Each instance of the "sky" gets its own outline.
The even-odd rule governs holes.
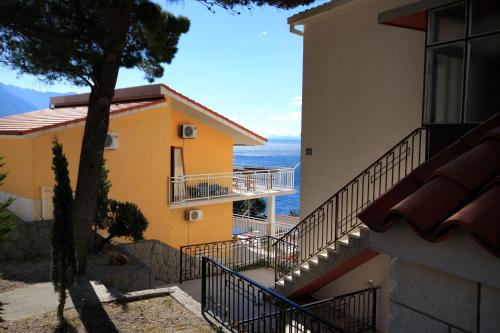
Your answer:
[[[172,63],[165,66],[165,75],[154,82],[167,84],[176,90],[255,131],[263,136],[299,136],[302,99],[302,37],[290,33],[286,18],[309,7],[313,7],[328,1],[320,0],[307,7],[299,7],[292,10],[279,10],[270,6],[256,7],[250,10],[242,8],[240,16],[217,8],[216,13],[212,13],[195,0],[186,0],[176,2],[158,1],[164,8],[176,14],[187,16],[191,22],[190,31],[182,36],[178,46],[178,51]],[[33,76],[18,77],[16,72],[0,66],[0,82],[42,91],[71,92],[87,92],[87,88],[58,83],[53,85],[46,85]],[[148,84],[141,71],[121,68],[116,88]]]

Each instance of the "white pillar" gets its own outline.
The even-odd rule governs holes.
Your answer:
[[[276,197],[273,195],[268,198],[267,209],[267,232],[269,236],[275,236],[276,232],[276,217],[275,213],[276,201]]]

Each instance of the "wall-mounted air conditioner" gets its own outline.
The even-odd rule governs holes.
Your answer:
[[[106,137],[104,149],[114,150],[119,148],[119,134],[116,132],[108,132]]]
[[[186,220],[190,221],[191,222],[198,221],[202,220],[203,216],[203,211],[201,210],[188,210],[190,211],[186,211],[186,217],[185,215]]]
[[[185,125],[181,125],[180,128],[180,134],[181,138],[186,139],[195,139],[197,136],[197,128],[195,125],[191,125],[187,124]]]

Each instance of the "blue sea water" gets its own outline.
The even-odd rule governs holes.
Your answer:
[[[257,146],[243,146],[234,148],[234,165],[255,166],[296,167],[300,161],[300,140],[275,140],[269,140],[265,145]],[[300,164],[295,170],[294,178],[296,193],[292,195],[281,196],[277,196],[276,201],[276,214],[288,215],[291,209],[299,210],[300,196]]]

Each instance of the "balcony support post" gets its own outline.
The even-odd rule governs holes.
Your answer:
[[[276,204],[276,197],[277,196],[273,195],[268,198],[267,209],[267,234],[270,236],[275,236],[276,234],[276,216],[275,212]]]

